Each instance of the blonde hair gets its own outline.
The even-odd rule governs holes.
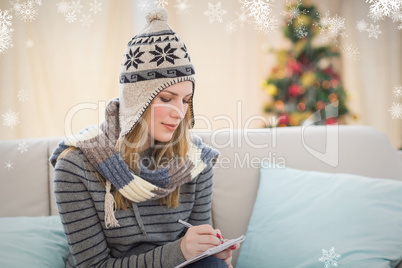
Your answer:
[[[152,154],[154,158],[156,165],[154,168],[167,163],[167,159],[178,156],[183,160],[188,152],[190,139],[189,134],[189,129],[192,124],[192,118],[189,106],[184,118],[180,123],[175,131],[171,140],[166,142],[155,141],[155,148]],[[150,109],[146,109],[132,130],[125,136],[117,140],[116,144],[116,148],[120,153],[123,159],[130,169],[134,171],[136,167],[141,145],[148,137],[148,132],[147,123],[143,124],[150,116]],[[161,205],[165,205],[169,208],[175,208],[179,205],[180,189],[180,185],[172,192],[159,200]],[[116,204],[115,210],[124,210],[130,206],[131,202],[116,190],[112,184],[113,194]],[[107,181],[95,170],[89,167],[87,162],[87,166],[90,171],[95,174],[99,181],[105,186]],[[70,147],[62,152],[58,158],[58,159],[63,158],[76,147]]]

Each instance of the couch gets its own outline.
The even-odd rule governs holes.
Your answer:
[[[245,129],[208,131],[198,130],[193,131],[207,143],[220,151],[220,157],[215,166],[215,179],[212,209],[212,219],[214,227],[220,229],[225,238],[234,238],[246,233],[256,199],[260,181],[260,166],[263,161],[284,165],[299,170],[312,170],[320,172],[353,174],[366,177],[402,180],[402,152],[395,149],[385,135],[369,127],[361,126],[310,126],[268,129]],[[53,168],[47,160],[62,137],[51,137],[20,140],[0,140],[0,162],[4,165],[0,170],[0,217],[7,220],[2,226],[0,237],[0,245],[2,236],[7,235],[7,229],[18,225],[13,223],[13,219],[40,217],[44,219],[58,214],[53,192]],[[239,251],[235,251],[232,261],[235,265],[239,255]],[[21,260],[15,258],[14,262],[18,264]],[[0,259],[0,267],[9,267],[3,265]]]

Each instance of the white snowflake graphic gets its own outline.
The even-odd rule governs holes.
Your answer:
[[[402,21],[402,10],[395,10],[397,11],[393,11],[390,16],[393,22],[397,22]]]
[[[335,267],[339,267],[338,266],[337,260],[341,257],[341,254],[339,254],[335,253],[335,248],[333,247],[329,250],[322,249],[322,252],[323,256],[318,259],[319,261],[324,263],[325,264],[325,268]]]
[[[164,7],[168,5],[168,1],[166,0],[158,0],[154,2],[158,7]]]
[[[28,100],[29,98],[29,93],[27,91],[23,90],[19,90],[17,96],[18,100],[22,102],[24,102]]]
[[[343,44],[341,48],[342,54],[346,57],[350,59],[354,62],[357,62],[360,58],[360,54],[359,50],[355,45],[351,44]]]
[[[306,26],[302,25],[299,26],[295,28],[295,33],[296,37],[298,37],[300,39],[308,36],[308,30]]]
[[[207,15],[209,19],[209,23],[212,23],[216,21],[222,23],[223,21],[223,15],[227,14],[227,10],[223,9],[222,10],[222,6],[221,2],[219,2],[215,5],[209,2],[208,3],[208,10],[203,13],[206,17]]]
[[[402,103],[397,103],[393,102],[392,105],[388,111],[390,112],[392,119],[402,119]]]
[[[248,17],[253,17],[257,25],[263,24],[265,20],[266,21],[270,14],[272,10],[271,6],[274,6],[268,1],[270,0],[239,0],[239,1],[242,5],[240,9],[246,13]]]
[[[79,20],[84,27],[89,27],[94,21],[91,14],[86,13],[81,10],[85,7],[81,3],[81,1],[67,1],[63,0],[57,4],[57,11],[65,16],[66,21],[71,24],[76,22],[78,20],[78,16],[80,16]],[[95,15],[102,11],[101,4],[98,0],[92,0],[92,2],[88,3],[89,11]],[[141,2],[147,3],[146,0]]]
[[[90,25],[93,21],[91,17],[91,15],[87,15],[83,14],[81,20],[80,18],[80,22],[81,22],[83,26],[85,26],[89,27]]]
[[[225,28],[225,29],[227,32],[232,34],[232,33],[236,32],[237,28],[236,22],[234,21],[228,23],[226,23]]]
[[[361,21],[357,21],[356,28],[359,32],[362,32],[367,30],[368,25],[365,20],[359,20]]]
[[[70,23],[74,23],[76,20],[77,19],[76,16],[75,12],[70,12],[68,13],[67,13],[65,17],[66,17],[66,21]]]
[[[145,11],[146,11],[150,10],[151,6],[150,7],[150,2],[147,0],[140,0],[137,2],[137,6],[140,10]]]
[[[290,2],[292,1],[286,0],[287,11],[282,11],[281,14],[282,15],[288,18],[287,22],[289,27],[290,23],[291,25],[294,19],[295,20],[297,19],[300,23],[302,20],[301,18],[300,20],[300,15],[305,14],[307,14],[308,10],[305,9],[301,10],[300,9],[301,4],[302,4],[301,0],[297,0],[297,2],[295,3]]]
[[[372,19],[376,21],[384,18],[385,17],[389,17],[393,11],[397,11],[401,9],[402,7],[402,1],[398,0],[366,0],[366,2],[371,3],[370,8],[369,15]]]
[[[260,23],[256,25],[257,29],[258,30],[265,33],[270,33],[274,31],[274,30],[278,28],[278,22],[276,18],[274,16],[270,15],[265,20]]]
[[[65,15],[70,12],[71,8],[70,4],[71,3],[63,1],[58,3],[57,6],[57,12],[62,14]]]
[[[7,49],[11,47],[13,47],[12,40],[12,36],[13,28],[11,28],[12,24],[11,19],[12,19],[12,15],[11,14],[10,15],[8,10],[2,11],[0,8],[0,54],[4,54]]]
[[[370,27],[368,27],[366,31],[369,33],[369,38],[374,37],[376,39],[379,37],[377,36],[383,32],[379,29],[379,25],[375,25],[371,24]]]
[[[241,28],[243,28],[246,23],[249,24],[251,23],[248,18],[247,14],[244,11],[239,13],[239,12],[236,11],[234,12],[237,17],[236,22],[238,22],[239,23]]]
[[[34,41],[30,39],[28,39],[25,43],[26,47],[28,48],[32,48],[34,45]]]
[[[6,168],[9,172],[12,168],[13,170],[13,164],[15,164],[10,161],[6,162],[4,162],[5,166],[3,167]]]
[[[17,151],[18,149],[21,153],[22,155],[23,153],[28,151],[28,147],[30,147],[25,143],[27,142],[23,142],[19,143]]]
[[[12,35],[13,29],[8,27],[3,26],[1,27],[0,28],[0,53],[3,54],[4,54],[7,49],[11,47],[13,47],[12,40]]]
[[[16,13],[19,12],[22,8],[22,3],[21,5],[20,0],[15,0],[17,1],[10,1],[10,3],[12,6],[12,11],[13,9]]]
[[[96,14],[102,10],[101,5],[103,4],[96,1],[98,0],[94,0],[94,2],[92,3],[90,3],[90,12],[94,12],[92,13]]]
[[[81,10],[83,7],[80,2],[81,1],[71,1],[70,6],[71,10],[76,13],[81,13]]]
[[[344,31],[345,29],[345,18],[339,17],[336,13],[335,17],[330,17],[330,15],[329,11],[327,11],[325,17],[321,19],[321,16],[318,12],[317,15],[320,19],[320,22],[315,24],[324,34],[324,41],[331,41],[337,44],[337,41],[338,37],[346,37],[346,35]]]
[[[35,2],[31,0],[26,1],[28,2],[19,3],[15,6],[14,7],[15,12],[17,17],[24,21],[25,22],[31,22],[36,19],[36,18],[38,14],[38,10]]]
[[[393,95],[397,98],[402,98],[402,86],[400,85],[398,85],[394,87],[393,91]]]
[[[188,2],[188,0],[176,0],[176,5],[173,6],[177,9],[177,14],[188,14],[191,7],[191,6]]]
[[[12,15],[8,13],[10,12],[8,10],[2,11],[0,8],[0,28],[5,27],[11,27],[12,23],[11,21],[12,19]]]
[[[10,109],[8,109],[10,110],[6,113],[2,115],[3,119],[3,125],[6,126],[10,127],[12,129],[18,124],[20,123],[18,113],[15,112]]]

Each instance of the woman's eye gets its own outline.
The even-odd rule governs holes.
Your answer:
[[[189,102],[189,100],[183,100],[183,104],[184,103],[188,104]]]
[[[172,99],[166,99],[162,97],[159,98],[164,102],[168,102]]]

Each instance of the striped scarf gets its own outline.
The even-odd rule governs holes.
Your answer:
[[[141,166],[140,174],[136,175],[127,165],[115,147],[116,142],[119,136],[119,99],[117,98],[110,101],[106,108],[105,117],[105,121],[98,126],[91,126],[85,129],[76,135],[70,136],[60,142],[50,159],[53,166],[55,166],[58,156],[66,149],[71,146],[79,148],[98,172],[106,179],[105,210],[105,222],[106,228],[115,227],[120,226],[114,215],[114,208],[115,202],[113,196],[110,192],[112,184],[119,193],[129,200],[136,203],[151,200],[159,199],[166,196],[173,191],[179,186],[191,181],[202,172],[209,162],[215,161],[219,153],[202,142],[198,136],[192,135],[188,151],[184,160],[177,157],[172,157],[163,167],[156,169],[149,169],[145,166]]]

